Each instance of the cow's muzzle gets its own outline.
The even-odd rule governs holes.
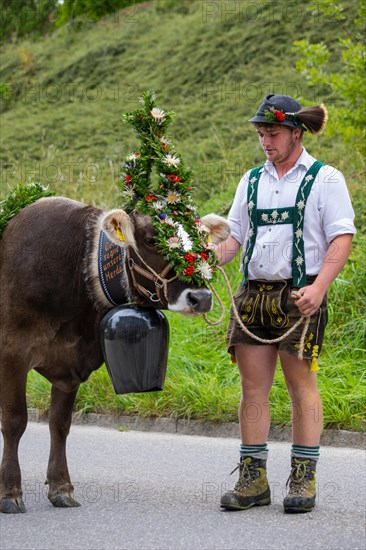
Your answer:
[[[187,303],[191,309],[195,313],[205,313],[211,310],[212,304],[212,295],[210,291],[206,290],[197,290],[191,291],[187,294]]]
[[[210,290],[206,289],[184,289],[181,293],[175,303],[168,303],[168,309],[188,316],[196,316],[210,311],[212,307],[212,294]]]

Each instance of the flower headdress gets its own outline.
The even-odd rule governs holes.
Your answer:
[[[196,208],[191,199],[192,183],[192,172],[177,152],[174,145],[165,134],[176,113],[165,111],[155,106],[156,93],[150,90],[142,94],[140,101],[143,107],[123,116],[123,120],[134,128],[140,140],[140,147],[127,157],[122,169],[120,184],[126,210],[132,212],[141,212],[150,215],[155,231],[154,236],[157,248],[166,260],[170,262],[181,280],[185,282],[192,282],[200,286],[212,279],[214,269],[217,264],[217,256],[210,241],[209,230],[202,224]],[[156,181],[154,186],[152,180],[152,170],[156,168]]]

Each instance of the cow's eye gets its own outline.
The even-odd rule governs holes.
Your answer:
[[[151,247],[154,247],[155,246],[155,242],[153,237],[146,237],[144,238],[144,242],[147,246]]]

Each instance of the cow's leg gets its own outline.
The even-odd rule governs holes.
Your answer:
[[[77,390],[69,393],[64,392],[53,385],[51,396],[51,404],[49,416],[49,423],[51,442],[46,484],[49,484],[48,498],[55,507],[76,507],[81,505],[73,498],[74,487],[71,482],[67,465],[66,450],[66,441],[69,431],[71,423],[73,406],[77,392]]]
[[[4,513],[22,513],[27,512],[22,498],[21,479],[21,474],[18,457],[18,450],[19,442],[26,428],[27,422],[26,387],[27,371],[16,368],[16,358],[11,359],[11,368],[7,369],[4,359],[2,360],[0,378],[0,403],[2,410],[2,425],[1,430],[3,434],[4,444],[3,455],[0,470],[0,511]]]

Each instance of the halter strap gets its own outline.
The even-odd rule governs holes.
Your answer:
[[[128,265],[133,285],[137,292],[154,303],[160,302],[165,308],[168,303],[168,284],[178,278],[177,274],[169,279],[165,278],[168,273],[171,269],[171,264],[166,265],[160,274],[156,273],[154,269],[149,266],[137,251],[135,248],[133,252],[146,268],[146,269],[137,263],[131,256],[130,248],[127,247],[126,252]],[[147,279],[154,282],[155,288],[155,292],[150,291],[137,281],[135,272]]]

